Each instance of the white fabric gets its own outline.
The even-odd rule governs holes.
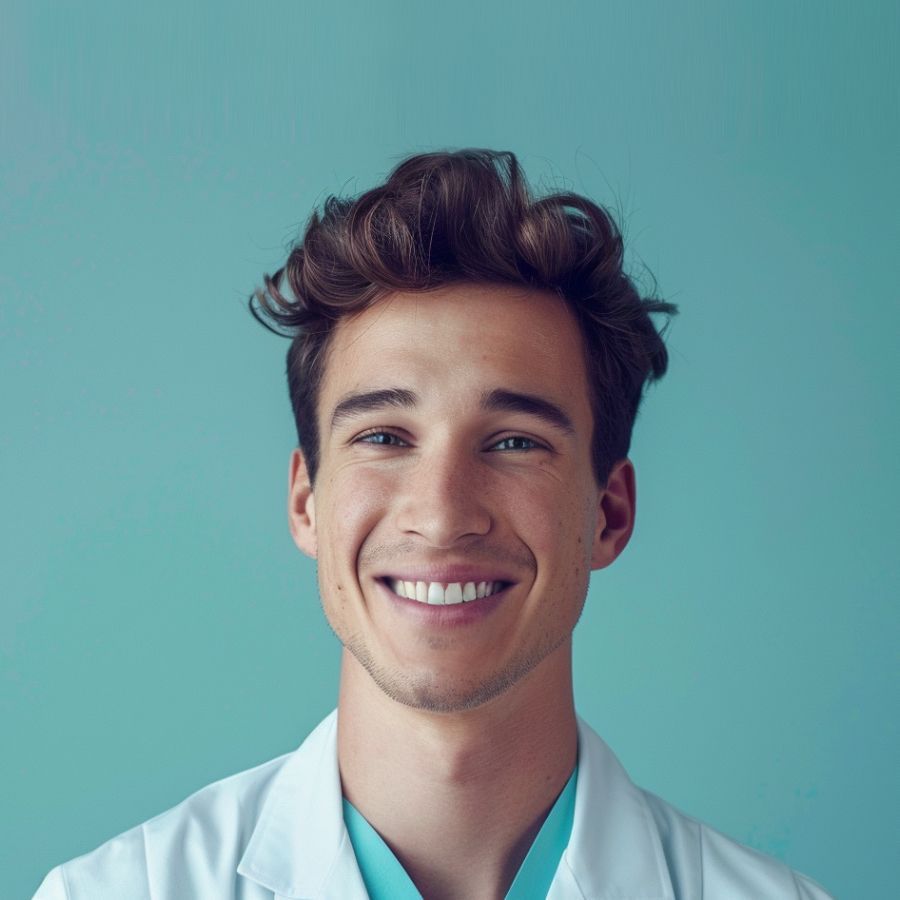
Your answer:
[[[208,786],[170,810],[114,838],[97,849],[52,870],[38,890],[34,900],[271,900],[275,898],[330,900],[364,900],[367,896],[343,821],[336,747],[337,715],[333,711],[296,751]],[[579,719],[579,766],[572,836],[548,893],[548,900],[831,900],[818,885],[777,861],[733,841],[635,786],[604,741]]]

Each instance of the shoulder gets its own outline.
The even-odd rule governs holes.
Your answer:
[[[659,797],[647,791],[641,791],[658,832],[675,891],[677,897],[727,898],[731,900],[756,900],[763,897],[773,900],[831,900],[830,895],[811,879],[793,870],[781,862],[740,843],[677,809]]]
[[[258,817],[273,780],[291,754],[286,754],[263,764],[210,784],[167,811],[113,838],[94,850],[53,869],[38,889],[35,900],[101,900],[126,897],[135,900],[159,896],[208,896],[211,886],[233,883],[237,864]]]

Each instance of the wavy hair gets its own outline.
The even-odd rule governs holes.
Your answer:
[[[255,318],[271,331],[292,338],[287,357],[287,380],[299,441],[313,482],[319,463],[317,404],[330,339],[341,319],[364,310],[393,292],[425,292],[456,283],[468,282],[521,285],[555,292],[566,301],[577,320],[583,340],[593,416],[592,457],[598,484],[604,484],[614,463],[628,454],[633,425],[646,384],[663,376],[669,363],[662,333],[651,320],[651,314],[675,315],[675,304],[642,295],[623,270],[623,240],[609,212],[585,197],[567,191],[534,198],[514,153],[475,149],[414,155],[397,164],[384,183],[354,198],[329,197],[311,217],[284,264],[251,297],[248,304]]]

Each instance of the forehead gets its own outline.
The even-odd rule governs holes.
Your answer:
[[[426,397],[462,399],[468,392],[499,387],[548,395],[584,410],[588,405],[588,389],[581,335],[576,320],[565,301],[553,293],[519,286],[460,284],[429,292],[391,294],[357,315],[343,319],[337,326],[325,362],[320,411],[347,392],[380,387],[407,387]]]

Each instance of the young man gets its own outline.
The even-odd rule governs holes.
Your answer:
[[[622,270],[622,240],[605,211],[578,195],[532,199],[512,154],[466,151],[413,157],[397,167],[385,184],[352,201],[330,199],[281,269],[256,296],[256,317],[292,336],[287,375],[301,445],[290,461],[289,521],[297,547],[317,560],[322,607],[344,647],[338,707],[294,753],[206,788],[173,809],[50,873],[38,893],[40,898],[435,898],[721,898],[725,900],[822,900],[826,894],[807,878],[717,833],[634,786],[602,740],[575,715],[571,671],[572,633],[584,604],[590,571],[612,564],[629,540],[635,519],[635,477],[626,453],[644,383],[666,372],[666,349],[649,315],[675,312],[670,304],[641,298]]]

